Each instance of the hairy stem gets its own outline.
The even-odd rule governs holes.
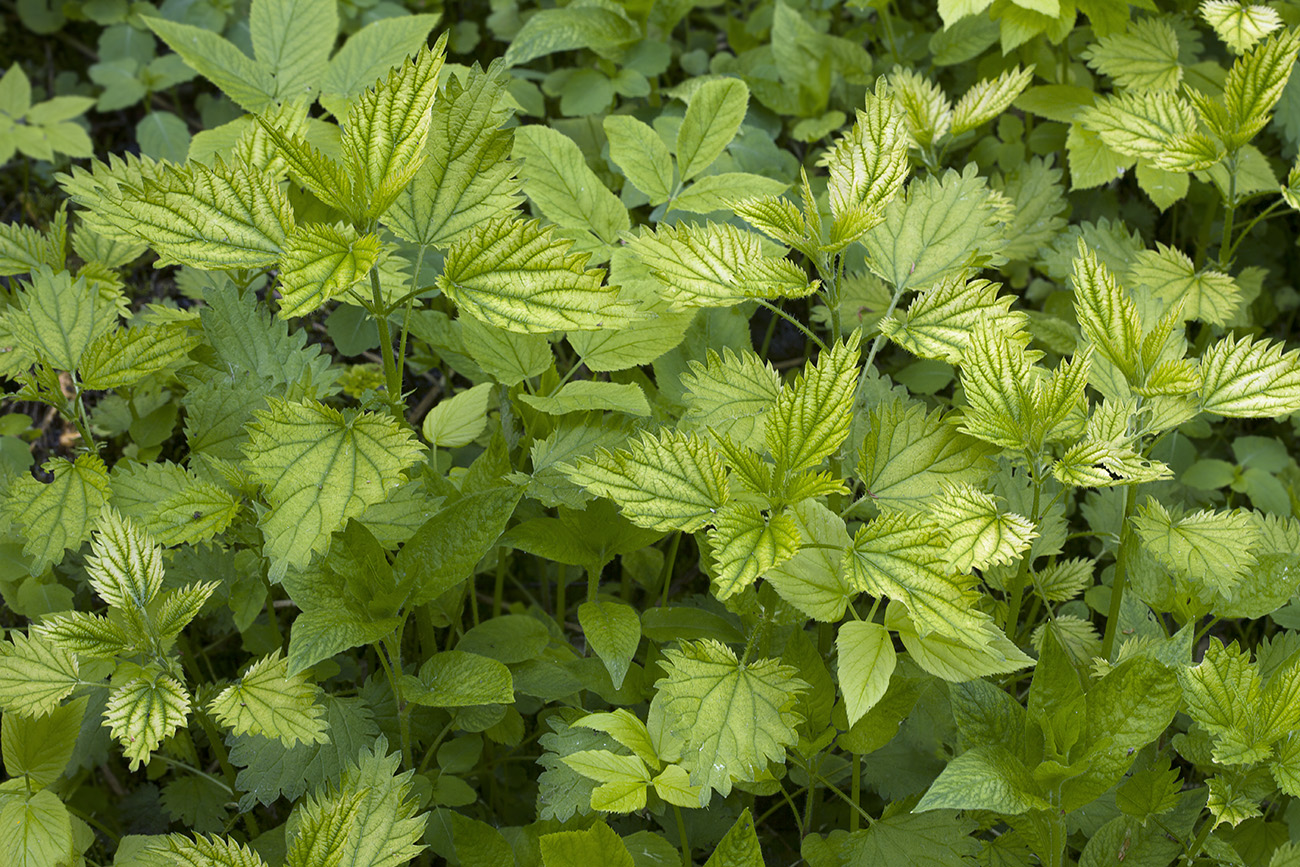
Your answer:
[[[1122,519],[1109,608],[1102,646],[1102,659],[1111,659],[1114,646],[1126,583],[1128,562],[1130,555],[1132,533],[1130,529],[1131,519],[1135,506],[1137,485],[1129,485],[1126,490],[1124,510]]]

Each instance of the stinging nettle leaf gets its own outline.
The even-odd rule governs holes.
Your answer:
[[[38,716],[50,712],[81,683],[77,657],[55,641],[39,635],[27,636],[15,630],[10,636],[10,642],[0,643],[0,705],[5,712],[26,716]]]
[[[371,269],[378,263],[382,249],[380,238],[373,233],[362,235],[351,227],[341,223],[334,225],[314,223],[295,227],[286,239],[279,264],[280,300],[278,315],[285,319],[309,314],[368,277]]]
[[[855,331],[845,340],[839,341],[818,359],[816,364],[805,370],[790,388],[783,390],[767,419],[765,437],[769,451],[777,461],[779,472],[790,474],[818,467],[824,459],[834,453],[848,436],[852,419],[853,398],[859,373],[860,331]]]
[[[1166,19],[1151,17],[1131,22],[1127,32],[1103,36],[1081,55],[1094,70],[1111,78],[1117,86],[1142,90],[1176,90],[1183,79],[1183,71],[1179,61],[1179,42],[1174,28]]]
[[[982,280],[967,280],[964,273],[956,273],[941,280],[920,294],[901,317],[894,315],[881,319],[879,329],[901,347],[918,356],[946,361],[955,364],[961,361],[976,323],[983,320],[993,320],[1008,334],[1021,329],[1026,321],[1025,314],[1008,310],[1014,299],[1011,295],[999,295],[1000,284]]]
[[[969,485],[945,486],[944,492],[931,503],[930,516],[942,529],[949,544],[947,556],[949,566],[959,573],[975,569],[983,570],[992,565],[1008,565],[1014,562],[1026,551],[1037,534],[1032,523],[1020,515],[1000,511],[993,497]]]
[[[1250,513],[1239,510],[1232,512],[1201,511],[1185,514],[1180,510],[1171,511],[1149,497],[1132,521],[1144,543],[1144,547],[1158,562],[1188,579],[1212,587],[1229,599],[1242,576],[1256,561],[1252,550],[1260,540],[1260,526]]]
[[[111,491],[108,474],[101,459],[90,454],[81,454],[73,461],[54,457],[42,468],[54,478],[46,485],[28,473],[10,484],[3,506],[4,514],[13,525],[23,528],[24,541],[23,552],[33,560],[31,570],[38,575],[51,565],[61,561],[67,549],[79,547],[89,536]]]
[[[1235,127],[1226,138],[1225,144],[1231,147],[1238,147],[1245,144],[1267,124],[1291,74],[1300,51],[1300,31],[1286,30],[1276,36],[1267,39],[1234,62],[1225,81],[1223,98],[1229,118]]]
[[[952,109],[951,131],[954,136],[973,129],[1003,113],[1028,85],[1032,80],[1035,66],[1031,65],[1024,70],[1018,66],[1004,72],[995,79],[981,81],[969,89]]]
[[[251,665],[237,683],[226,688],[211,701],[209,708],[217,720],[230,728],[234,735],[250,734],[279,739],[286,746],[302,743],[322,743],[328,740],[323,707],[316,703],[317,688],[302,675],[290,675],[288,671],[289,659],[281,657],[278,650]]]
[[[738,355],[726,348],[721,355],[709,349],[705,364],[695,360],[689,362],[690,371],[681,378],[685,393],[686,412],[682,419],[685,426],[698,429],[708,430],[755,450],[762,448],[766,414],[774,407],[781,392],[780,375],[754,352],[744,352]]]
[[[136,770],[164,740],[178,728],[185,725],[190,707],[190,697],[182,684],[172,676],[159,670],[146,671],[144,675],[133,679],[110,691],[103,722],[109,727],[111,735],[119,741],[132,771]]]
[[[560,330],[597,330],[624,326],[635,317],[632,307],[620,299],[616,288],[603,284],[604,271],[586,269],[587,254],[570,254],[571,242],[555,238],[537,221],[526,221],[506,216],[480,226],[449,249],[443,273],[438,278],[438,287],[464,311],[488,324],[513,332],[544,333]]]
[[[1201,410],[1227,417],[1281,417],[1300,410],[1300,349],[1284,353],[1281,343],[1245,337],[1235,341],[1230,335],[1210,345],[1200,360],[1201,388]]]
[[[1253,47],[1259,41],[1283,25],[1278,12],[1269,6],[1252,4],[1248,5],[1238,0],[1206,0],[1199,7],[1200,16],[1214,29],[1216,33],[1234,52],[1241,54]]]
[[[724,506],[713,518],[714,528],[709,531],[715,575],[714,585],[717,598],[724,601],[751,584],[761,575],[789,560],[798,550],[801,540],[797,525],[788,514],[765,515],[754,505],[733,501]]]

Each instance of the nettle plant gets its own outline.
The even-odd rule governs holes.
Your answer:
[[[179,164],[128,154],[60,177],[72,204],[45,229],[3,226],[0,268],[17,278],[0,314],[0,373],[67,423],[69,451],[38,470],[11,430],[0,438],[5,603],[28,620],[0,648],[0,725],[9,780],[0,785],[0,848],[6,863],[80,864],[113,839],[84,783],[117,752],[161,785],[158,802],[188,833],[121,837],[115,863],[203,865],[468,863],[569,865],[674,863],[762,865],[761,835],[771,857],[823,865],[927,863],[1237,862],[1248,830],[1278,849],[1272,815],[1300,792],[1300,645],[1289,631],[1249,648],[1220,638],[1225,624],[1278,613],[1300,586],[1300,527],[1285,501],[1267,513],[1191,497],[1172,481],[1189,443],[1226,419],[1278,419],[1300,410],[1300,354],[1256,332],[1224,333],[1247,306],[1232,267],[1238,184],[1300,44],[1288,30],[1246,40],[1218,98],[1128,89],[1089,108],[1079,129],[1159,172],[1202,171],[1227,194],[1219,270],[1203,269],[1175,247],[1128,250],[1129,237],[1097,224],[1063,228],[1061,173],[1039,159],[989,181],[974,165],[944,170],[950,144],[1004,114],[1031,82],[1030,66],[982,78],[955,103],[901,70],[868,91],[851,125],[789,185],[735,168],[751,91],[739,77],[710,77],[677,90],[685,110],[603,119],[609,162],[626,180],[616,196],[575,141],[545,126],[514,126],[506,66],[446,68],[444,36],[360,91],[326,103],[338,124],[309,115],[309,99],[210,33],[181,55],[247,109],[225,148]],[[1030,311],[982,272],[1031,260],[1068,289],[1069,305]],[[799,332],[810,352],[788,376],[752,347],[747,318],[757,310]],[[121,271],[149,249],[189,303],[132,306]],[[265,45],[292,46],[300,4],[258,0]],[[908,390],[880,370],[887,355],[943,378],[938,388]],[[1184,127],[1138,125],[1134,106],[1157,105]],[[190,30],[161,26],[179,51]]]

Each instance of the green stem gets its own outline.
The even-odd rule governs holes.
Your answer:
[[[665,557],[661,582],[662,589],[661,606],[666,606],[668,602],[674,568],[682,535],[680,531],[675,533]]]
[[[1205,843],[1213,829],[1216,823],[1213,817],[1209,817],[1203,823],[1196,836],[1184,854],[1184,864],[1191,864],[1199,855]]]
[[[1111,598],[1102,646],[1102,659],[1111,659],[1122,605],[1123,594],[1125,590],[1131,536],[1130,523],[1135,506],[1137,485],[1131,485],[1127,487],[1111,594]]]
[[[1023,601],[1024,588],[1027,582],[1031,552],[1027,551],[1021,559],[1013,581],[1012,592],[1008,606],[1007,616],[1004,624],[1005,630],[1014,639],[1017,631],[1020,611]],[[1031,461],[1033,484],[1033,500],[1031,514],[1031,522],[1036,528],[1041,518],[1039,511],[1042,483],[1040,475],[1037,471],[1037,459]]]
[[[812,331],[796,318],[787,313],[777,306],[761,298],[756,298],[757,303],[783,318],[798,329],[822,351],[827,351],[827,345],[819,338]]]
[[[587,595],[587,602],[595,602],[598,592],[602,568],[588,568]]]
[[[567,567],[562,564],[557,564],[557,581],[555,614],[556,620],[562,630],[565,618],[566,604]]]
[[[691,847],[680,807],[674,804],[672,807],[679,835],[680,843],[682,854],[683,867],[693,867],[693,863],[691,859]]]
[[[1259,223],[1269,218],[1279,209],[1287,206],[1285,200],[1279,200],[1272,204],[1246,224],[1228,248],[1227,252],[1223,257],[1224,261],[1230,262],[1234,257],[1238,247]]]
[[[851,834],[859,829],[860,818],[861,774],[861,757],[854,752],[851,763],[851,798],[854,809],[850,811],[850,821],[849,830]]]
[[[402,380],[396,364],[391,331],[387,314],[384,310],[383,298],[377,269],[372,268],[370,273],[372,313],[375,317],[380,345],[380,349],[388,394],[388,402],[394,413],[399,418],[403,416],[399,409],[401,401]]]
[[[778,780],[778,786],[780,792],[791,811],[800,837],[804,837],[804,828],[802,816],[789,793],[785,788],[782,782]]]
[[[377,655],[389,681],[397,708],[403,761],[403,766],[408,769],[415,767],[411,745],[410,714],[409,706],[402,697],[396,673],[401,670],[400,643],[401,626],[395,632],[383,641],[382,645],[376,647]]]
[[[1229,253],[1233,247],[1230,243],[1237,204],[1236,197],[1236,184],[1237,162],[1234,154],[1225,160],[1225,165],[1229,173],[1229,185],[1227,197],[1224,205],[1225,209],[1221,240],[1219,261],[1220,265],[1226,267],[1230,261]]]
[[[503,607],[504,585],[506,572],[507,554],[507,549],[503,547],[498,550],[498,558],[494,584],[492,614],[494,618],[500,616]]]
[[[1066,835],[1064,824],[1064,812],[1059,808],[1060,800],[1059,787],[1052,794],[1052,805],[1049,823],[1048,867],[1063,867],[1065,860]]]

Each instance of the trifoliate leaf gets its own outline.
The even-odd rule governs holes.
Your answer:
[[[87,347],[77,366],[81,374],[83,387],[92,390],[107,390],[133,385],[153,374],[165,370],[183,360],[189,352],[201,343],[200,337],[187,323],[172,323],[117,329],[102,335]]]
[[[288,658],[282,658],[278,650],[251,665],[237,683],[228,687],[213,699],[208,707],[218,722],[230,728],[234,735],[250,734],[279,739],[287,747],[299,743],[321,743],[329,739],[325,732],[324,708],[316,702],[317,688],[302,675],[290,676],[288,672]]]
[[[1106,146],[1125,156],[1149,159],[1156,167],[1177,170],[1177,166],[1165,156],[1171,140],[1184,139],[1197,133],[1196,116],[1190,104],[1172,92],[1131,89],[1097,98],[1096,105],[1083,108],[1078,115],[1078,121],[1085,129],[1097,134]]]
[[[665,202],[671,197],[674,180],[674,166],[668,147],[651,127],[629,115],[609,115],[602,121],[610,149],[610,161],[622,171],[629,181],[648,196],[651,205],[656,206]]]
[[[492,383],[482,383],[440,401],[429,410],[422,424],[422,434],[434,447],[457,448],[466,445],[478,438],[486,428],[490,400],[494,387]]]
[[[1034,66],[1030,65],[1026,70],[1017,66],[1004,72],[994,79],[982,80],[970,88],[958,101],[952,110],[951,133],[957,135],[975,128],[1003,113],[1033,79]]]
[[[259,519],[273,576],[281,577],[289,566],[306,567],[313,553],[328,549],[331,534],[368,507],[384,501],[404,479],[403,471],[419,459],[421,449],[412,432],[400,428],[394,420],[374,413],[336,410],[315,401],[289,402],[271,398],[269,410],[255,413],[256,421],[249,426],[250,438],[243,446],[248,472],[265,489],[263,494],[270,507]]]
[[[752,352],[734,353],[725,348],[721,356],[709,349],[705,364],[694,360],[689,361],[689,371],[680,378],[685,391],[686,412],[682,421],[694,429],[710,430],[739,444],[755,449],[761,448],[766,416],[774,406],[781,391],[780,377],[774,369]]]
[[[937,410],[928,413],[924,404],[895,398],[882,403],[871,410],[858,464],[858,474],[873,501],[883,507],[913,511],[926,508],[930,498],[943,482],[979,484],[993,472],[990,456],[996,451],[994,447],[961,433]]]
[[[729,224],[710,223],[703,225],[660,226],[654,230],[644,229],[637,235],[628,239],[629,250],[659,279],[659,293],[676,307],[710,307],[731,306],[749,298],[803,297],[816,290],[818,284],[787,258],[763,255],[761,237]]]
[[[287,237],[280,260],[280,307],[277,315],[285,319],[309,314],[365,279],[378,261],[381,251],[381,241],[376,234],[361,235],[353,228],[344,224],[311,223],[296,227]]]
[[[894,199],[886,208],[885,221],[868,232],[862,240],[868,250],[870,267],[899,291],[927,286],[972,266],[995,263],[1004,241],[1000,226],[1009,215],[1003,211],[1001,196],[993,192],[972,164],[960,173],[950,170],[943,175],[914,179],[908,186],[905,196]]]
[[[1230,275],[1212,269],[1196,270],[1190,257],[1175,248],[1157,243],[1156,250],[1145,250],[1138,253],[1127,274],[1127,279],[1133,286],[1147,289],[1171,308],[1181,303],[1184,319],[1197,319],[1215,325],[1225,325],[1235,317],[1242,300],[1240,288]]]
[[[510,704],[514,699],[512,675],[503,663],[495,659],[462,650],[453,650],[433,654],[423,663],[416,678],[404,676],[402,682],[402,693],[407,700],[423,706],[456,708],[492,704]]]
[[[782,598],[810,617],[825,622],[835,622],[843,617],[846,604],[858,593],[841,568],[842,552],[851,542],[844,520],[818,501],[812,499],[795,504],[787,514],[793,519],[802,540],[817,547],[803,547],[789,560],[771,569],[765,576]]]
[[[714,586],[717,599],[725,600],[751,584],[769,570],[787,561],[797,552],[800,542],[799,531],[793,519],[787,514],[766,515],[753,505],[733,501],[721,509],[713,519],[714,527],[709,533],[715,575]]]
[[[690,97],[688,107],[676,137],[676,153],[681,181],[686,181],[698,174],[714,162],[735,136],[747,112],[749,92],[744,82],[738,78],[723,78],[705,82]]]
[[[1300,51],[1300,31],[1286,30],[1276,36],[1267,39],[1235,61],[1229,71],[1224,86],[1223,100],[1235,129],[1226,137],[1225,144],[1230,147],[1239,147],[1247,142],[1267,124],[1271,117],[1270,113],[1280,98]]]
[[[79,667],[76,656],[52,640],[39,635],[27,636],[14,630],[11,634],[11,643],[0,643],[0,706],[5,712],[28,716],[35,716],[47,713],[61,702],[81,682],[78,676]]]
[[[84,453],[71,461],[54,457],[42,468],[54,477],[47,485],[26,474],[10,484],[3,508],[6,517],[16,527],[21,527],[26,538],[22,553],[32,558],[31,572],[38,574],[62,560],[65,549],[78,547],[90,535],[93,525],[110,494],[109,478],[101,458]]]
[[[881,319],[879,327],[882,332],[900,346],[918,356],[946,361],[954,364],[959,363],[970,340],[972,330],[976,321],[991,320],[1003,326],[1006,333],[1011,333],[1023,327],[1025,315],[1019,312],[1011,313],[1008,308],[1014,299],[1011,295],[999,295],[1000,284],[982,280],[968,280],[964,273],[955,273],[944,278],[920,294],[911,304],[903,316],[892,316]]]
[[[1261,5],[1248,5],[1237,0],[1206,0],[1199,8],[1200,15],[1214,29],[1216,33],[1235,53],[1242,54],[1270,33],[1282,26],[1281,18],[1272,7]]]
[[[1166,19],[1151,17],[1131,22],[1127,32],[1103,36],[1081,54],[1092,69],[1111,78],[1117,87],[1134,89],[1168,91],[1177,89],[1182,80],[1183,70],[1179,63],[1179,44],[1175,28]]]
[[[840,625],[836,640],[838,683],[845,700],[848,722],[851,727],[884,696],[896,664],[896,655],[888,630],[876,622],[850,621]]]
[[[406,241],[443,248],[453,244],[474,227],[515,207],[519,200],[515,166],[509,159],[513,134],[500,128],[511,116],[502,64],[495,61],[485,72],[475,66],[463,80],[455,75],[448,77],[445,90],[434,104],[423,165],[384,216],[385,225]]]
[[[422,163],[431,120],[430,110],[437,93],[438,76],[444,60],[446,33],[431,50],[426,48],[391,72],[385,80],[365,92],[350,104],[340,146],[344,162],[348,164],[352,177],[360,182],[353,195],[367,206],[364,216],[373,217],[383,213],[412,178]]]
[[[563,757],[564,763],[583,776],[603,784],[594,789],[591,796],[591,809],[607,812],[634,812],[644,808],[646,801],[646,788],[650,781],[649,771],[642,759],[636,756],[621,755],[607,750],[585,750]]]
[[[1001,511],[993,497],[969,485],[946,486],[943,493],[931,503],[930,516],[941,527],[948,542],[947,560],[950,567],[957,572],[966,572],[975,569],[983,570],[992,565],[1007,565],[1016,561],[1037,535],[1031,521],[1019,515]]]
[[[1201,410],[1227,417],[1283,417],[1300,409],[1300,351],[1296,350],[1284,353],[1281,343],[1245,337],[1235,341],[1229,336],[1211,344],[1201,359]]]
[[[1078,245],[1078,255],[1074,262],[1072,281],[1074,289],[1076,315],[1081,329],[1100,355],[1120,369],[1131,382],[1136,382],[1141,340],[1141,326],[1135,304],[1119,284],[1110,270],[1080,238]]]
[[[177,263],[208,270],[264,267],[273,264],[283,251],[285,243],[296,222],[286,192],[267,175],[236,164],[227,165],[219,159],[212,168],[194,161],[180,166],[160,163],[153,178],[147,178],[139,189],[124,187],[120,207],[130,216],[129,231],[154,249],[165,263]]]
[[[578,608],[578,620],[590,649],[599,657],[609,673],[611,681],[616,690],[621,688],[641,638],[641,624],[637,610],[627,604],[598,600],[581,603]]]
[[[753,781],[766,771],[768,762],[784,760],[785,748],[796,743],[795,725],[802,720],[792,709],[797,694],[808,688],[796,675],[796,670],[771,659],[750,661],[742,667],[732,650],[714,640],[680,642],[679,649],[664,650],[666,677],[657,684],[664,705],[669,726],[684,737],[684,763],[691,772],[691,783],[701,787],[700,805],[707,805],[713,790],[728,796],[735,780]]]
[[[1256,563],[1252,550],[1260,540],[1260,527],[1250,513],[1238,510],[1233,512],[1199,511],[1188,514],[1176,509],[1171,512],[1156,500],[1148,498],[1133,519],[1134,527],[1144,544],[1145,550],[1164,566],[1195,582],[1211,587],[1229,598],[1244,572]]]
[[[132,771],[136,770],[164,740],[178,728],[185,725],[190,706],[190,698],[184,687],[175,677],[160,670],[153,670],[111,690],[108,700],[104,720],[112,736],[119,741]]]
[[[620,300],[616,289],[602,284],[604,271],[586,269],[587,254],[570,254],[571,243],[554,237],[537,222],[505,217],[481,225],[455,243],[448,252],[443,274],[438,277],[438,287],[464,311],[487,323],[515,332],[542,333],[559,330],[593,330],[622,327],[634,316],[629,304]]]
[[[611,499],[619,505],[624,516],[639,526],[662,531],[694,532],[712,520],[729,498],[724,465],[718,452],[700,438],[675,431],[666,431],[657,435],[643,434],[630,442],[627,448],[611,452],[603,450],[562,469],[570,480],[593,494]]]
[[[882,510],[882,514],[859,529],[844,556],[843,566],[856,590],[896,600],[906,606],[922,635],[936,633],[958,639],[971,630],[978,630],[984,622],[981,614],[973,608],[978,598],[972,580],[959,578],[948,565],[946,538],[940,527],[921,516]]]
[[[0,860],[14,867],[58,867],[74,864],[74,834],[70,813],[59,797],[49,788],[31,793],[22,791],[6,792],[0,803]]]
[[[590,231],[606,244],[613,244],[622,232],[630,228],[630,220],[625,206],[601,181],[588,165],[578,144],[562,133],[544,125],[519,126],[514,133],[513,155],[524,183],[524,191],[546,217],[562,228]]]
[[[776,460],[779,473],[797,473],[818,467],[824,459],[834,453],[848,436],[852,420],[853,399],[859,373],[860,331],[854,331],[848,338],[837,342],[797,379],[792,387],[783,390],[767,419],[764,435],[769,451]]]
[[[641,387],[633,383],[618,383],[589,380],[580,380],[565,384],[555,394],[543,396],[520,394],[520,400],[538,410],[551,415],[562,415],[574,412],[603,411],[614,411],[640,417],[648,417],[652,412]]]

